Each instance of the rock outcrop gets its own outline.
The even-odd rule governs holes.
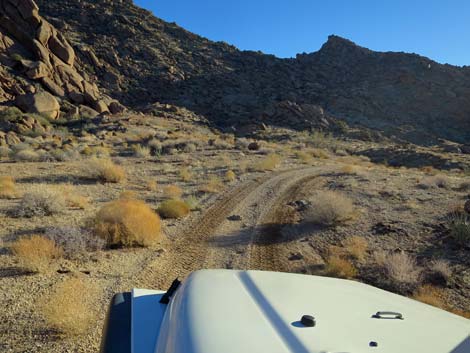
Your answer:
[[[83,64],[77,62],[75,52],[72,46],[62,33],[40,15],[38,5],[32,0],[0,0],[0,103],[9,104],[14,104],[26,112],[43,113],[54,119],[59,117],[61,105],[70,109],[70,105],[60,104],[64,100],[77,104],[85,104],[94,109],[97,113],[106,113],[110,110],[109,106],[105,101],[114,101],[107,97],[102,95],[93,79],[83,69]]]

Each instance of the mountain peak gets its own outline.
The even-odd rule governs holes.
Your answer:
[[[319,51],[320,53],[324,53],[327,55],[331,55],[335,56],[340,55],[349,55],[353,52],[361,53],[362,54],[366,54],[371,52],[369,49],[362,47],[350,40],[336,35],[329,35],[327,42],[325,42]]]

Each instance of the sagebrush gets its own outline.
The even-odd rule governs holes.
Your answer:
[[[62,257],[63,251],[60,247],[56,245],[55,241],[46,237],[38,235],[32,235],[34,236],[21,238],[12,243],[11,248],[13,254],[17,256],[21,266],[31,271],[40,272],[45,272],[49,267],[53,260]]]
[[[159,216],[146,204],[141,200],[120,199],[109,203],[102,207],[98,212],[95,218],[94,233],[105,240],[109,246],[147,246],[151,245],[161,237],[161,222]]]

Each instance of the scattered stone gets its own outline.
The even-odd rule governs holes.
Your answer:
[[[252,151],[256,151],[260,149],[260,144],[257,142],[251,142],[248,146],[248,150]]]
[[[288,259],[290,261],[296,261],[301,260],[305,257],[299,252],[295,252],[297,253],[291,253],[291,254]]]
[[[239,215],[231,215],[227,217],[228,220],[233,221],[241,221],[242,219],[243,218]]]
[[[307,200],[295,200],[297,201],[290,202],[288,205],[293,207],[298,211],[304,211],[310,204],[311,203]]]
[[[401,228],[397,227],[393,224],[390,222],[377,222],[372,228],[372,230],[374,234],[383,235],[387,234],[394,233],[402,235],[408,235],[407,231]]]

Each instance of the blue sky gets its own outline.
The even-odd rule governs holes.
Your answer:
[[[457,65],[470,65],[470,0],[464,0],[325,0],[321,1],[317,0],[134,0],[135,4],[150,10],[158,17],[170,22],[174,22],[190,31],[216,41],[225,41],[243,50],[259,50],[281,57],[293,57],[296,53],[317,51],[326,40],[329,34],[335,34],[349,39],[362,46],[381,51],[401,51],[418,53],[439,62]]]

